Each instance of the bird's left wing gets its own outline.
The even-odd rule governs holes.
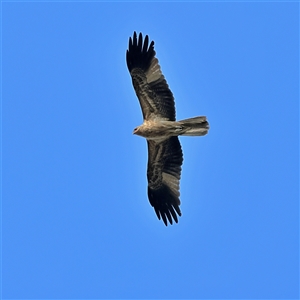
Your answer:
[[[155,57],[154,42],[152,41],[148,48],[149,40],[148,35],[146,35],[144,41],[141,33],[140,32],[138,39],[135,31],[132,39],[130,36],[128,49],[126,53],[126,60],[129,71],[132,78],[133,85],[141,106],[144,119],[145,120],[161,119],[175,121],[175,109],[174,98],[162,73],[157,58]]]
[[[177,224],[178,220],[176,213],[181,217],[181,212],[179,207],[180,203],[179,181],[181,174],[181,168],[183,160],[183,156],[181,146],[178,137],[171,137],[160,142],[153,140],[147,140],[148,146],[148,166],[147,170],[148,186],[148,196],[150,203],[154,208],[157,215],[158,219],[162,219],[166,226],[167,224],[167,219],[171,225],[173,219]]]

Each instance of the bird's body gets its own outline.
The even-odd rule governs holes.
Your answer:
[[[152,121],[144,121],[144,123],[135,129],[133,133],[137,135],[139,135],[150,140],[163,140],[167,138],[165,137],[177,136],[176,131],[181,131],[182,129],[178,122],[174,121],[158,121],[160,122]]]
[[[207,134],[208,131],[207,126],[207,122],[205,117],[194,117],[196,118],[187,119],[180,121],[171,121],[161,120],[157,121],[153,120],[148,120],[150,121],[145,120],[143,124],[135,128],[133,133],[141,136],[145,138],[153,140],[160,139],[164,139],[167,137],[183,135],[190,136],[198,136]]]
[[[153,206],[158,218],[164,221],[165,225],[172,224],[173,220],[177,223],[178,219],[177,215],[181,216],[179,195],[180,197],[179,186],[183,156],[181,146],[178,137],[179,135],[194,136],[202,136],[208,133],[209,126],[205,116],[190,118],[176,122],[174,98],[162,73],[155,54],[153,41],[148,45],[149,40],[146,34],[144,41],[141,32],[139,35],[138,40],[135,31],[133,37],[129,39],[129,47],[126,54],[127,65],[132,79],[133,85],[140,103],[144,120],[143,124],[135,128],[133,133],[141,136],[147,139],[148,149],[148,165],[147,169],[148,189],[148,197],[151,205]]]

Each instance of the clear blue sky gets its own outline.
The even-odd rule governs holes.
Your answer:
[[[19,2],[2,2],[2,9],[2,238],[2,297],[6,299],[131,298],[183,298],[216,299],[299,298],[299,205],[298,201],[299,133],[299,4],[295,2],[265,2],[139,3],[59,2],[55,3]],[[125,54],[132,31],[147,33],[154,44],[162,70],[175,97],[178,119],[201,115],[207,116],[211,126],[208,136],[198,138],[184,137],[180,139],[184,154],[181,186],[182,216],[177,224],[167,227],[158,219],[148,201],[146,176],[147,154],[146,141],[132,134],[133,128],[142,123],[142,115],[125,62]]]

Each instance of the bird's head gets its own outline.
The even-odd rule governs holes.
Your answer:
[[[134,127],[133,134],[139,135],[139,127],[136,127],[135,129]]]

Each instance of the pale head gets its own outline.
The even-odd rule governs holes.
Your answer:
[[[139,126],[135,128],[134,127],[133,134],[140,135],[140,126]]]

